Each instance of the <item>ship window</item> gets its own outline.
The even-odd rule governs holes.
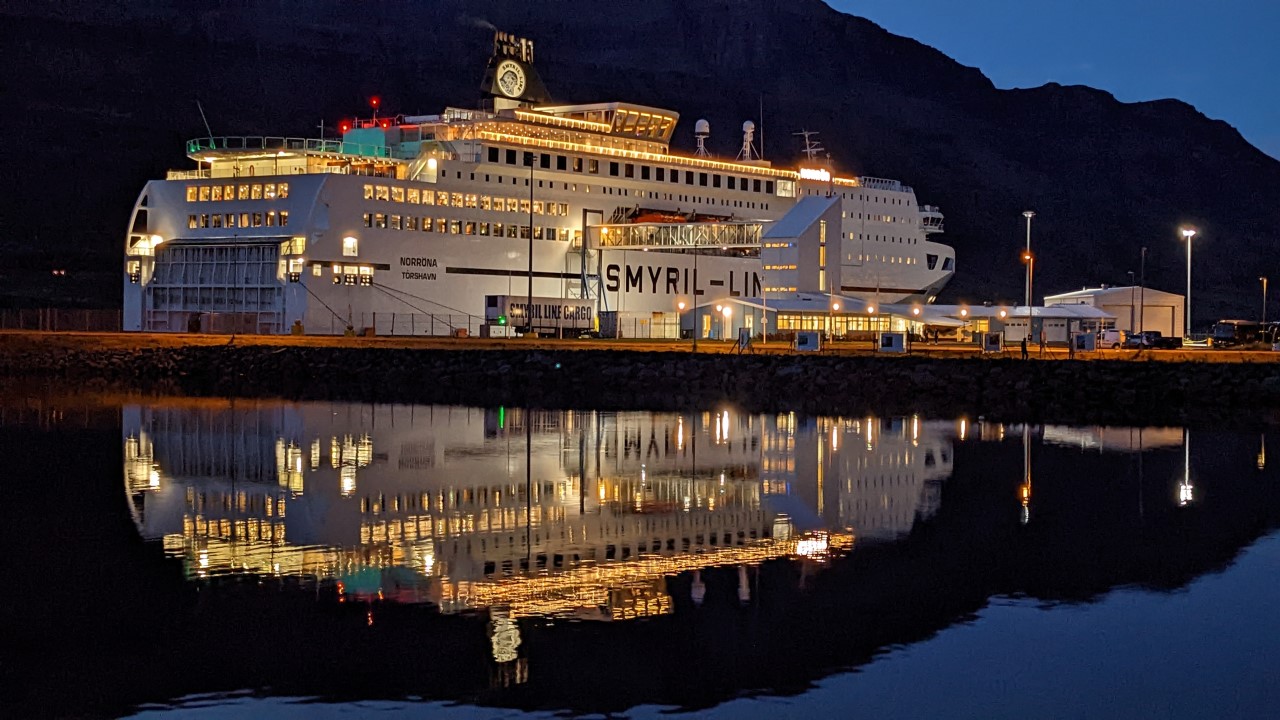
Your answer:
[[[761,179],[755,179],[752,181],[753,185],[753,192],[761,192]]]
[[[276,211],[268,211],[266,214],[266,226],[273,227],[276,223]]]
[[[490,196],[482,196],[479,198],[480,202],[480,209],[488,211],[492,209],[492,200]]]
[[[934,254],[926,254],[927,268],[930,270],[935,270],[938,258],[938,255]]]
[[[432,229],[432,219],[428,216],[423,216],[421,219],[421,230],[424,232],[430,232]]]
[[[225,219],[225,227],[231,228],[235,228],[237,225],[237,215],[234,213],[227,213]]]
[[[198,193],[198,188],[195,186],[188,186],[186,189],[186,198],[187,202],[193,202],[197,201]]]
[[[372,213],[363,213],[363,224],[365,228],[372,227]]]
[[[530,226],[522,225],[519,228],[519,237],[522,239],[530,239]]]
[[[489,223],[481,222],[479,225],[479,235],[485,236],[489,236],[490,227]]]
[[[721,187],[722,177],[720,174],[714,174],[712,177],[712,186],[716,188]]]
[[[390,229],[401,229],[401,216],[399,215],[393,214],[389,216],[389,225]]]
[[[288,225],[289,215],[289,211],[280,211],[279,216],[279,224],[283,227]]]
[[[575,156],[572,160],[572,170],[575,172],[582,172],[583,168],[583,159]]]
[[[271,183],[269,184],[264,184],[263,189],[263,195],[264,199],[276,199],[276,184]]]
[[[627,178],[635,178],[635,168],[634,164],[630,163],[626,163],[624,167],[624,176]]]
[[[609,166],[609,176],[618,176],[619,172],[619,163],[610,161]]]
[[[254,212],[253,215],[253,227],[263,227],[263,214],[260,212]]]
[[[567,169],[567,157],[562,155],[556,155],[556,170],[563,171]]]
[[[493,203],[493,210],[500,212],[506,212],[506,199],[502,197],[494,197],[492,201]]]
[[[197,215],[192,214],[188,216],[188,229],[196,229],[198,226],[198,219]]]
[[[415,188],[411,188],[406,191],[406,202],[413,204],[418,204],[420,200],[421,191]]]
[[[499,158],[500,154],[499,149],[495,147],[488,147],[488,162],[495,163],[499,162]]]
[[[727,181],[727,189],[732,190],[736,189],[736,176],[728,176]]]
[[[665,168],[659,167],[655,169],[655,179],[660,182],[665,181]]]
[[[641,167],[641,180],[651,180],[651,167],[646,165]]]
[[[447,232],[447,220],[441,218],[437,218],[435,222],[436,232],[442,234]]]
[[[375,186],[375,199],[381,201],[390,201],[389,187],[384,185]]]
[[[377,213],[374,217],[374,228],[385,229],[387,226],[387,219],[385,214],[381,213]]]
[[[530,213],[531,208],[529,200],[525,199],[521,200],[519,204],[520,212],[526,214]]]
[[[262,185],[256,183],[250,186],[250,199],[257,200],[262,199]]]
[[[496,237],[502,237],[504,233],[504,227],[502,223],[494,223],[492,226],[492,235]]]
[[[449,230],[450,234],[461,234],[462,226],[461,221],[451,220],[449,223]]]
[[[312,270],[313,276],[318,277],[322,276],[322,265],[316,264],[312,266]]]
[[[473,209],[477,207],[478,203],[478,196],[475,194],[467,194],[465,197],[465,207]]]
[[[200,186],[198,189],[198,201],[210,201],[210,190],[209,186]]]
[[[462,193],[452,193],[450,196],[450,202],[449,204],[453,207],[463,207],[464,204],[463,195]]]
[[[507,226],[507,238],[513,238],[517,237],[517,226],[513,224]]]
[[[691,171],[685,171],[685,178],[684,182],[688,185],[694,185],[694,173]]]
[[[374,197],[374,189],[373,185],[369,184],[365,184],[363,187],[363,199],[368,200],[372,200]]]
[[[766,194],[774,194],[774,182],[770,180],[771,181],[766,181],[765,186],[765,190]]]
[[[211,187],[211,200],[216,201],[222,201],[222,185],[216,185]]]
[[[533,213],[538,215],[545,214],[545,206],[543,201],[533,201]]]
[[[449,192],[440,191],[436,193],[436,197],[435,204],[441,206],[449,206]]]
[[[466,222],[464,228],[464,234],[468,235],[472,235],[476,234],[476,222]]]
[[[395,202],[404,202],[405,198],[405,193],[403,188],[397,187],[393,187],[390,189],[391,193],[391,200]]]
[[[517,161],[517,155],[515,149],[509,149],[505,151],[505,163],[511,165],[515,165]]]
[[[543,169],[549,169],[551,166],[551,155],[547,153],[541,153],[539,160],[539,167]]]
[[[949,271],[953,269],[953,258],[949,257],[944,259],[942,269],[945,271]]]

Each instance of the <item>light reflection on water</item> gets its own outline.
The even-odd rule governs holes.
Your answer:
[[[332,404],[241,403],[209,406],[128,406],[123,413],[125,480],[135,521],[145,539],[160,540],[193,579],[230,575],[291,576],[333,585],[344,598],[433,603],[446,613],[493,608],[499,628],[511,618],[531,616],[613,620],[671,613],[672,604],[665,580],[678,573],[726,565],[741,566],[743,602],[749,599],[747,568],[769,559],[791,557],[816,563],[859,542],[894,540],[937,511],[941,484],[950,474],[955,423],[906,418],[797,418],[794,414],[748,415],[725,411],[685,414],[622,413]]]

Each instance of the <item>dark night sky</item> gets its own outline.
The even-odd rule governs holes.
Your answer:
[[[1254,146],[1280,159],[1280,100],[1275,77],[1280,70],[1280,45],[1275,36],[1280,29],[1280,3],[1273,0],[1082,0],[1053,3],[1037,0],[826,0],[835,9],[867,18],[893,32],[930,45],[964,64],[981,69],[999,88],[1034,87],[1049,82],[1086,85],[1108,91],[1124,102],[1174,98],[1189,102],[1209,117],[1226,121],[1237,128]]]

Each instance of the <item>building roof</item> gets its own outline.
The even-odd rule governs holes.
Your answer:
[[[763,235],[763,240],[792,238],[797,237],[810,227],[828,210],[835,204],[841,201],[839,197],[807,196],[802,199],[780,219],[773,224]],[[835,238],[840,232],[837,228]]]
[[[1180,299],[1185,296],[1155,289],[1151,287],[1129,286],[1108,286],[1095,288],[1083,288],[1082,290],[1053,295],[1045,296],[1046,305],[1052,301],[1063,302],[1061,301],[1081,300],[1112,295],[1122,296],[1127,300],[1133,293],[1143,293],[1146,297],[1161,296]]]

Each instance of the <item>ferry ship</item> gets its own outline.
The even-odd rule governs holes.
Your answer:
[[[807,159],[796,168],[782,169],[759,157],[753,122],[744,123],[741,150],[734,159],[712,157],[706,152],[707,122],[696,122],[697,153],[680,155],[669,148],[679,114],[634,103],[554,104],[534,69],[533,42],[498,32],[482,87],[485,109],[449,108],[434,116],[379,115],[340,124],[341,138],[207,137],[190,140],[185,152],[198,166],[146,183],[131,214],[124,259],[124,325],[127,330],[342,333],[358,327],[382,334],[446,335],[482,329],[487,296],[591,301],[598,317],[610,316],[632,334],[675,336],[682,319],[687,331],[704,337],[714,332],[710,315],[681,318],[681,310],[733,299],[762,303],[812,293],[872,299],[885,303],[930,303],[955,272],[954,250],[930,238],[944,229],[940,210],[918,203],[912,188],[894,180],[836,175],[806,134]],[[770,230],[801,209],[806,198],[834,199],[840,240],[827,252],[827,220],[823,220],[821,249],[807,247],[818,239],[770,241]]]

